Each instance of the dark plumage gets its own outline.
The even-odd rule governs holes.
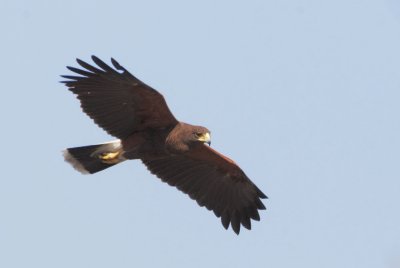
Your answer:
[[[241,225],[248,229],[252,229],[250,219],[260,220],[258,210],[266,209],[261,200],[266,197],[261,191],[246,175],[235,162],[205,144],[210,144],[210,132],[207,128],[186,124],[175,119],[161,94],[139,80],[131,74],[112,58],[111,60],[115,70],[96,57],[91,56],[97,67],[92,66],[81,60],[77,59],[78,64],[84,69],[66,67],[80,76],[61,76],[67,79],[64,83],[80,100],[82,109],[98,125],[111,135],[120,139],[109,143],[65,149],[64,154],[65,159],[73,165],[75,169],[83,173],[94,173],[129,159],[139,159],[146,165],[149,170],[163,181],[187,194],[199,204],[214,212],[217,217],[221,217],[221,221],[226,230],[230,224],[237,235]]]

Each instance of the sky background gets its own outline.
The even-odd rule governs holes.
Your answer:
[[[400,267],[400,1],[383,0],[187,1],[1,1],[0,18],[1,127],[0,230],[0,267],[80,268],[133,267],[246,267],[303,268]],[[81,112],[78,101],[60,82],[60,74],[69,74],[66,65],[76,66],[75,57],[90,61],[92,53],[107,62],[112,56],[140,79],[162,92],[175,116],[183,121],[206,126],[212,131],[213,147],[237,161],[248,175],[270,198],[264,202],[269,210],[261,212],[261,221],[254,223],[251,231],[243,230],[237,237],[230,228],[226,232],[214,214],[199,206],[185,195],[151,175],[139,161],[129,161],[95,175],[83,176],[62,160],[61,149],[113,140]]]

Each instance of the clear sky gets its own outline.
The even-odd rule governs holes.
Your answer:
[[[0,12],[1,52],[1,174],[0,183],[0,267],[80,268],[93,267],[194,267],[353,268],[400,267],[400,1],[384,0],[186,1],[1,1]],[[75,57],[89,60],[93,53],[108,62],[112,56],[139,78],[162,92],[175,116],[183,121],[206,126],[212,131],[213,147],[237,161],[248,175],[270,198],[265,203],[269,210],[261,212],[261,221],[253,224],[253,231],[243,230],[238,237],[231,230],[225,231],[216,217],[180,192],[151,175],[139,161],[130,161],[95,175],[83,176],[63,161],[60,150],[69,147],[99,143],[113,139],[81,112],[78,101],[59,81],[59,74],[68,74],[65,65],[76,65]]]

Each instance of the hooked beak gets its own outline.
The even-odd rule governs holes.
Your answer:
[[[207,143],[210,147],[211,143],[211,137],[209,133],[208,132],[204,134],[199,137],[198,140],[204,143]]]

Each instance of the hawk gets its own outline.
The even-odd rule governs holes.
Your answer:
[[[136,159],[141,160],[148,170],[163,181],[185,193],[199,204],[214,212],[216,216],[221,218],[222,224],[226,230],[230,225],[235,233],[239,234],[241,225],[247,229],[251,229],[251,219],[260,221],[259,210],[266,209],[261,200],[267,197],[246,175],[234,161],[218,152],[210,147],[211,141],[210,131],[206,128],[178,121],[170,111],[163,96],[156,90],[139,80],[112,58],[112,68],[94,55],[92,59],[97,66],[93,66],[79,59],[76,62],[83,68],[66,67],[77,75],[62,75],[67,81],[62,81],[68,88],[80,101],[82,109],[94,122],[117,140],[101,144],[70,148],[64,150],[64,158],[77,170],[85,174],[93,174],[127,160]]]

